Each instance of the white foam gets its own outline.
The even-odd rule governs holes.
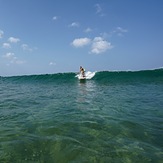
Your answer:
[[[78,77],[78,79],[90,79],[94,77],[96,72],[92,72],[89,71],[85,72],[85,77],[83,77],[83,75],[81,73],[75,76],[76,77]]]

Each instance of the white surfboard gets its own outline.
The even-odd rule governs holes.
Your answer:
[[[96,72],[92,72],[89,71],[85,72],[85,76],[83,78],[83,75],[81,73],[75,76],[77,77],[79,77],[77,78],[81,80],[84,79],[90,79],[94,77]]]

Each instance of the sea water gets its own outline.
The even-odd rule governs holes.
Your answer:
[[[80,80],[75,77],[77,73],[64,73],[41,75],[20,76],[8,77],[0,77],[0,162],[5,163],[32,162],[41,163],[39,162],[65,163],[70,162],[75,163],[79,162],[98,163],[106,163],[110,162],[125,163],[153,163],[163,163],[163,69],[156,70],[129,72],[110,72],[106,71],[102,72],[97,72],[95,76],[90,80]]]

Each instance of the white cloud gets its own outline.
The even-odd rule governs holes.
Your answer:
[[[110,33],[111,37],[114,33],[115,34],[118,36],[124,36],[124,34],[128,32],[128,30],[121,27],[116,27],[115,30],[114,30],[111,32]]]
[[[74,39],[72,43],[73,46],[76,47],[82,47],[89,44],[91,41],[91,39],[87,38],[77,38],[79,39]]]
[[[129,31],[126,29],[121,28],[123,27],[117,27],[116,30],[118,32],[125,33]]]
[[[11,48],[11,45],[8,43],[3,43],[3,48],[7,49]]]
[[[55,16],[54,15],[53,20],[57,20],[58,18],[59,17]]]
[[[11,52],[7,53],[2,57],[9,59],[14,59],[15,58],[15,54],[13,53],[9,53]]]
[[[10,53],[6,53],[3,57],[7,59],[11,64],[22,64],[26,62],[21,60],[20,60],[16,57],[14,53],[8,52]]]
[[[22,44],[22,46],[20,46],[24,49],[22,50],[26,50],[28,47],[28,45],[27,44]]]
[[[51,62],[50,61],[49,66],[55,66],[57,64],[55,62]]]
[[[109,37],[110,35],[108,33],[104,32],[100,34],[101,37],[105,39]]]
[[[11,37],[7,40],[12,43],[16,43],[20,41],[20,39],[18,38]]]
[[[70,24],[69,27],[79,27],[79,23],[78,22],[74,22]]]
[[[91,53],[98,54],[102,53],[109,49],[113,48],[113,47],[110,42],[106,41],[101,37],[95,37],[93,41],[91,49]]]
[[[26,61],[19,60],[15,60],[15,62],[13,63],[20,65],[20,64],[24,64],[25,62]]]
[[[82,38],[74,39],[72,43],[71,44],[75,47],[83,47],[90,44],[91,45],[90,49],[91,47],[91,53],[95,54],[99,54],[104,52],[108,50],[108,49],[112,49],[113,47],[110,42],[106,41],[104,38],[100,37],[96,37],[92,40],[88,38]]]
[[[88,28],[83,31],[87,33],[92,32],[92,29],[88,27]]]
[[[32,52],[34,50],[31,48],[26,44],[22,44],[21,46],[24,51],[28,51]]]
[[[1,29],[0,32],[0,38],[2,38],[4,33]]]
[[[97,14],[102,17],[106,15],[104,14],[102,8],[100,4],[95,4],[96,14]]]
[[[99,4],[95,4],[96,12],[97,13],[103,12],[102,11],[102,9],[100,5]]]

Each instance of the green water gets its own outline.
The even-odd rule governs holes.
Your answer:
[[[155,70],[135,72],[97,72],[93,79],[84,81],[80,81],[75,77],[76,73],[68,73],[48,75],[19,76],[15,77],[0,77],[0,162],[48,162],[65,163],[70,162],[74,163],[78,162],[99,163],[111,162],[126,163],[135,163],[139,162],[144,163],[150,162],[163,163],[163,73],[162,69],[159,70]]]

